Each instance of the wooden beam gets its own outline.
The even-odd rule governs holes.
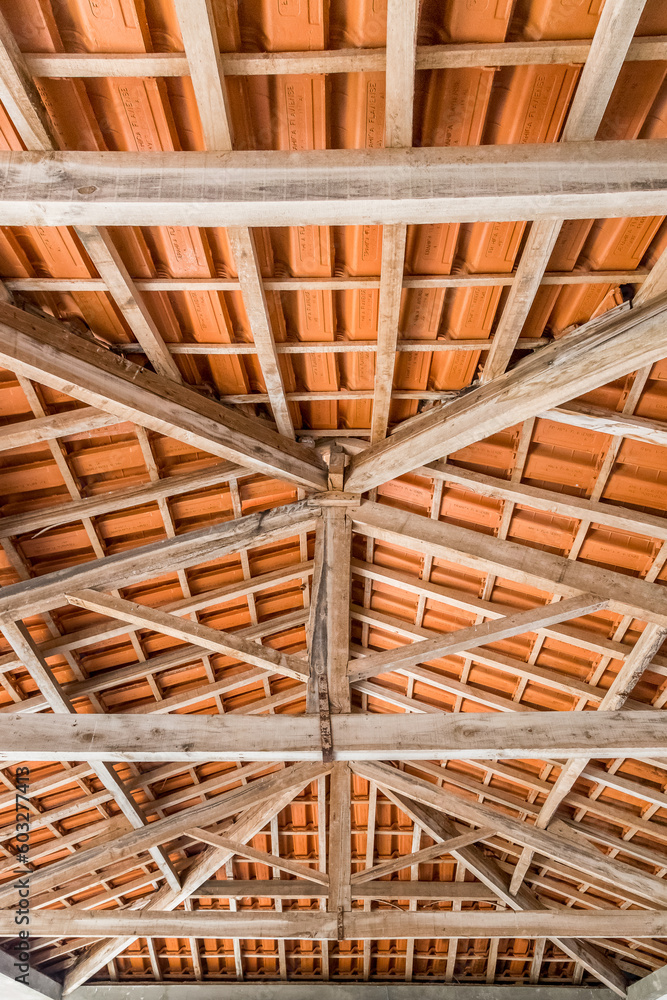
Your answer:
[[[178,382],[182,381],[180,371],[143,299],[142,295],[128,271],[108,229],[89,226],[76,226],[75,231],[103,281],[106,288],[142,349],[158,374]]]
[[[305,500],[289,505],[187,533],[49,574],[27,581],[5,587],[0,598],[0,621],[13,620],[62,606],[64,591],[101,587],[118,587],[154,577],[244,549],[261,545],[273,539],[291,537],[301,530],[310,530],[315,526],[317,511]]]
[[[667,518],[630,509],[607,502],[594,501],[506,480],[442,462],[438,462],[414,471],[438,480],[459,485],[477,494],[570,518],[598,523],[618,530],[632,532],[667,541]],[[664,432],[667,445],[667,424]]]
[[[567,425],[581,427],[598,433],[636,440],[667,447],[667,422],[610,411],[584,403],[572,402],[571,403],[541,412],[536,416]]]
[[[96,429],[110,426],[119,422],[116,416],[91,407],[85,407],[65,412],[18,422],[0,427],[0,451],[37,444],[41,442],[83,433]]]
[[[594,140],[632,39],[646,0],[618,0],[613,4],[608,4],[603,7],[594,36],[561,137],[564,142]],[[534,223],[531,227],[508,299],[494,334],[492,348],[486,359],[482,378],[485,383],[502,374],[506,369],[539,287],[561,228],[562,219],[546,219]]]
[[[484,853],[476,844],[459,849],[454,855],[462,866],[498,895],[499,899],[513,910],[535,910],[546,911],[549,906],[525,886],[516,897],[510,893],[509,880],[498,861]],[[589,971],[619,995],[624,996],[626,992],[626,979],[612,960],[606,957],[600,948],[588,942],[582,942],[572,938],[552,937],[558,947],[577,962],[581,961]],[[456,832],[456,827],[450,819],[427,805],[420,805],[405,796],[384,788],[384,793],[411,819],[435,839],[442,839],[453,836]]]
[[[281,858],[277,856],[240,843],[230,838],[198,828],[194,828],[187,833],[188,837],[215,847],[220,847],[248,860],[285,871],[308,883],[317,883],[321,886],[329,886],[329,876],[301,863]]]
[[[378,327],[371,437],[373,441],[383,440],[386,435],[389,420],[394,373],[404,270],[407,227],[403,224],[384,226],[382,232],[382,253],[378,311]],[[389,0],[387,8],[387,49],[385,79],[385,146],[389,148],[412,148],[417,26],[420,0]]]
[[[213,454],[235,461],[251,469],[317,489],[326,488],[326,477],[322,463],[314,451],[280,436],[263,421],[239,415],[189,387],[177,385],[71,333],[56,321],[32,315],[3,304],[0,308],[0,363],[29,378],[63,391],[125,420],[129,420]]]
[[[232,479],[246,474],[246,470],[231,463],[219,462],[207,468],[127,488],[118,488],[111,491],[77,501],[69,498],[55,505],[23,511],[0,519],[0,537],[10,537],[74,522],[81,519],[92,518],[173,497],[221,485]],[[109,421],[116,420],[113,416],[105,414]]]
[[[535,630],[540,627],[559,623],[569,619],[591,614],[607,607],[609,602],[588,593],[556,603],[535,608],[493,621],[487,622],[418,641],[397,648],[367,655],[359,664],[352,659],[348,667],[350,682],[354,682],[443,657],[452,656],[469,649]]]
[[[351,880],[353,888],[373,880],[383,878],[387,875],[406,868],[433,861],[461,848],[468,846],[495,834],[495,830],[491,827],[475,830],[445,840],[407,855],[392,859],[370,868],[358,872],[353,875]]]
[[[566,597],[577,596],[583,593],[593,594],[608,601],[611,609],[663,626],[667,624],[667,598],[662,587],[609,570],[584,564],[545,552],[539,553],[525,545],[484,535],[474,530],[460,527],[365,500],[354,512],[354,531],[408,549],[431,553],[436,557],[471,569],[479,573],[500,571],[506,578]]]
[[[587,39],[578,39],[417,46],[416,69],[460,68],[493,66],[582,64],[586,62],[592,43]],[[184,77],[190,73],[189,63],[184,52],[125,53],[26,53],[24,57],[32,76],[52,78],[138,77]],[[384,72],[386,65],[386,50],[382,48],[358,48],[318,51],[247,53],[220,53],[224,76],[264,76],[268,75],[370,72]],[[667,39],[664,35],[634,38],[626,54],[626,61],[658,61],[667,59]]]
[[[451,759],[470,760],[534,758],[667,756],[667,714],[658,710],[599,713],[537,712],[527,711],[518,715],[504,713],[403,715],[357,714],[331,716],[334,759],[341,762],[391,759],[416,760]],[[96,760],[140,762],[182,761],[193,764],[206,761],[287,760],[317,761],[322,759],[319,723],[317,716],[259,715],[250,726],[244,715],[165,715],[160,718],[118,714],[106,716],[76,715],[64,719],[44,714],[21,716],[7,713],[0,716],[1,757],[30,761]]]
[[[240,791],[249,792],[251,804],[226,831],[235,841],[244,842],[251,839],[308,784],[327,771],[327,767],[322,765],[298,765],[269,776],[271,780],[263,789],[253,782]],[[195,859],[184,876],[181,890],[177,893],[167,887],[160,889],[149,898],[144,908],[148,910],[173,909],[190,896],[193,891],[227,863],[231,856],[229,851],[210,847]],[[69,993],[88,979],[98,970],[126,948],[134,940],[126,934],[123,938],[106,940],[94,945],[82,955],[65,976],[64,993]]]
[[[459,400],[405,421],[396,433],[353,458],[346,479],[346,490],[363,491],[440,457],[444,452],[451,453],[606,383],[659,359],[664,354],[663,331],[667,302],[666,295],[634,309],[621,306],[582,326],[576,332],[517,364],[510,372],[466,394]]]
[[[598,706],[598,712],[617,711],[623,707],[634,687],[661,647],[667,635],[667,629],[654,625],[647,625],[632,651],[625,660],[605,696]],[[559,807],[571,791],[576,781],[585,770],[588,761],[570,759],[562,766],[556,781],[550,790],[535,821],[535,827],[542,829],[547,828]],[[532,861],[533,851],[526,846],[512,876],[511,887],[513,892],[517,891]]]
[[[354,911],[344,913],[341,919],[343,940],[383,940],[409,937],[440,940],[456,937],[491,938],[582,937],[590,939],[611,937],[658,938],[667,936],[667,911],[650,912],[631,910],[594,912],[567,909],[554,911],[467,911],[458,913],[430,911],[398,913],[394,910]],[[38,937],[119,937],[164,938],[337,940],[339,934],[337,917],[333,913],[293,910],[280,913],[232,912],[220,910],[179,911],[175,913],[157,910],[144,911],[112,909],[85,911],[72,907],[65,911],[41,911],[31,914],[31,932]],[[0,934],[11,935],[15,926],[13,913],[0,910]]]
[[[157,608],[151,608],[91,590],[67,591],[65,597],[69,604],[125,621],[138,627],[158,632],[259,667],[271,672],[306,682],[310,675],[301,659],[268,647],[262,646],[239,637],[229,632],[203,625],[188,618],[183,618]]]
[[[390,880],[351,883],[351,896],[362,900],[385,899],[462,900],[474,902],[497,899],[497,894],[476,882],[449,883],[451,882]],[[304,879],[281,880],[277,879],[252,879],[248,880],[208,880],[192,893],[192,898],[277,898],[286,899],[327,898],[328,886]]]
[[[59,153],[9,152],[0,153],[0,210],[4,225],[112,225],[121,217],[126,225],[242,226],[416,224],[438,221],[464,222],[553,217],[583,218],[657,214],[667,210],[666,140],[645,140],[525,145],[374,150],[258,151],[223,153],[180,152],[126,153],[63,152]]]
[[[381,763],[354,763],[350,765],[356,773],[402,795],[468,822],[496,827],[502,836],[522,845],[531,847],[540,853],[581,871],[606,880],[609,884],[628,889],[662,907],[667,899],[667,884],[662,879],[603,855],[599,851],[580,844],[578,840],[557,836],[510,817],[496,809],[463,797],[445,788],[439,788],[429,782]],[[582,713],[567,713],[572,717]]]
[[[335,276],[331,277],[286,277],[262,279],[265,291],[306,291],[321,290],[334,291],[379,289],[380,277]],[[422,289],[484,286],[488,285],[505,287],[513,284],[516,273],[500,274],[479,272],[474,274],[428,275],[403,275],[403,289]],[[611,270],[564,272],[547,272],[543,278],[543,285],[646,283],[649,273],[648,269],[640,268],[635,270]],[[188,276],[164,278],[133,278],[136,287],[143,291],[240,291],[239,278],[193,278]],[[2,282],[9,291],[105,291],[106,287],[101,278],[33,277],[9,278]],[[282,343],[275,345],[278,353],[307,351],[310,344],[316,344],[319,351],[336,348],[336,342],[326,341],[320,344],[316,342]],[[405,343],[415,345],[410,349],[456,349],[460,341],[398,341],[397,349],[401,349]],[[209,345],[210,350],[235,350],[241,353],[255,353],[255,345],[246,343],[224,344],[217,342]],[[543,346],[549,341],[542,338],[524,338],[519,342],[522,349]],[[168,345],[169,350],[176,353],[197,348],[199,344],[173,343]],[[490,345],[483,341],[463,341],[471,351],[475,345],[482,350]],[[123,352],[139,351],[139,345],[122,345]],[[347,349],[352,350],[364,341],[347,341]],[[363,346],[359,350],[370,349]]]
[[[294,426],[288,402],[279,358],[271,324],[271,319],[262,278],[255,238],[252,230],[246,227],[229,227],[227,232],[238,275],[245,308],[252,333],[257,357],[265,384],[275,422],[279,432],[289,438],[294,438]]]

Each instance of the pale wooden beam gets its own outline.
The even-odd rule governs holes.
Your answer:
[[[232,150],[232,138],[224,82],[223,60],[217,42],[217,33],[211,0],[175,0],[175,8],[183,41],[187,66],[186,74],[190,75],[197,102],[206,148],[213,150]]]
[[[282,151],[240,151],[218,156],[201,152],[104,153],[84,152],[4,152],[0,154],[0,208],[5,225],[112,225],[121,217],[126,225],[239,226],[420,224],[440,221],[463,222],[555,217],[582,218],[656,214],[667,206],[666,140],[645,140],[524,145],[518,146],[445,147],[413,149]]]
[[[646,0],[618,0],[603,7],[593,39],[562,134],[562,142],[594,140],[621,69]],[[485,364],[482,379],[485,383],[502,374],[506,368],[528,315],[562,226],[562,219],[546,219],[532,224],[509,297],[494,334],[493,344]]]
[[[198,828],[194,828],[188,831],[187,836],[195,840],[230,851],[234,854],[251,861],[288,872],[303,880],[329,887],[329,876],[301,863],[281,858],[273,854],[253,848],[227,837]]]
[[[667,598],[662,587],[609,570],[591,566],[545,552],[536,553],[534,549],[521,544],[480,534],[476,531],[459,527],[369,501],[365,501],[353,513],[354,531],[408,549],[424,552],[482,573],[501,571],[506,578],[566,597],[578,596],[584,593],[592,594],[609,601],[609,608],[663,626],[667,625]]]
[[[360,883],[353,881],[351,885],[352,898],[363,899],[366,903],[373,899],[433,899],[462,900],[474,902],[497,899],[497,894],[478,883],[454,883],[423,881],[383,880]],[[201,884],[192,894],[192,898],[264,898],[297,899],[317,898],[324,899],[328,896],[328,886],[313,881],[296,878],[288,880],[272,879],[225,880],[210,880]]]
[[[217,42],[217,30],[211,0],[177,0],[176,8],[207,149],[229,151],[233,148],[232,133],[222,61]],[[257,355],[278,430],[284,435],[293,439],[294,431],[273,336],[254,237],[250,228],[237,227],[228,229],[228,236],[237,269],[239,283],[252,332]]]
[[[38,508],[0,518],[0,537],[15,536],[59,525],[72,523],[84,518],[88,519],[142,505],[224,484],[233,478],[247,474],[243,467],[221,462],[204,469],[126,488],[122,488],[80,500],[71,500],[51,506]],[[117,419],[110,414],[106,414],[107,421],[111,422]],[[16,425],[17,433],[20,425]]]
[[[342,936],[347,940],[384,939],[413,937],[420,939],[446,939],[454,937],[495,938],[577,937],[605,939],[609,937],[658,938],[667,936],[667,912],[629,910],[596,912],[565,908],[557,911],[533,910],[492,912],[486,911],[447,912],[427,911],[409,913],[383,909],[366,912],[358,910],[344,913],[341,919]],[[42,911],[31,915],[32,932],[39,937],[57,936],[98,938],[105,935],[117,938],[171,938],[192,937],[212,939],[312,939],[335,940],[338,936],[338,923],[335,914],[309,911],[235,913],[222,910],[181,911],[174,913],[163,910],[112,910],[82,911],[72,907],[66,911]],[[12,913],[0,910],[0,933],[10,935],[14,926]]]
[[[513,910],[519,911],[528,909],[546,911],[548,907],[531,890],[524,886],[518,896],[513,896],[510,891],[508,878],[497,861],[486,854],[477,845],[468,845],[453,853],[458,861],[486,886],[496,893],[500,900]],[[573,959],[584,963],[591,973],[623,997],[626,992],[625,978],[615,965],[596,945],[567,937],[557,938],[552,934],[555,943]],[[402,794],[397,794],[389,789],[382,788],[386,795],[410,818],[424,829],[435,839],[442,839],[456,835],[456,826],[450,819],[427,805],[419,804]]]
[[[667,635],[667,629],[654,625],[647,625],[632,651],[625,660],[605,696],[598,706],[598,711],[617,711],[623,707],[633,689],[643,673],[661,647]],[[572,789],[576,781],[586,769],[587,761],[570,759],[562,766],[557,779],[549,792],[535,821],[535,827],[542,829],[546,829],[560,806]],[[525,847],[513,874],[511,884],[512,892],[517,892],[532,861],[533,853],[529,847]]]
[[[378,329],[371,439],[375,441],[385,438],[388,426],[393,382],[404,267],[407,227],[403,225],[385,225],[382,232],[382,253],[378,313]],[[419,0],[389,0],[387,8],[387,50],[385,80],[385,147],[412,148],[416,47]]]
[[[4,588],[0,603],[0,621],[14,620],[62,606],[64,591],[101,587],[124,586],[182,568],[186,568],[228,554],[260,545],[277,538],[289,538],[303,530],[313,529],[317,520],[317,510],[304,501],[200,529],[76,566]]]
[[[594,613],[607,607],[608,601],[589,594],[583,595],[508,616],[495,621],[487,622],[419,641],[393,649],[368,655],[358,664],[351,660],[348,668],[350,681],[354,682],[442,657],[451,656],[478,646],[497,641],[570,619]]]
[[[246,227],[229,227],[227,231],[236,266],[245,307],[253,337],[257,357],[265,383],[273,416],[279,432],[289,438],[294,438],[294,427],[287,399],[278,353],[271,326],[271,320],[263,284],[255,239],[252,230]]]
[[[22,622],[3,623],[3,634],[23,663],[56,716],[62,714],[70,716],[76,714],[71,702],[65,693]],[[92,769],[103,784],[107,788],[125,816],[136,830],[145,830],[148,824],[144,813],[127,790],[111,764],[104,762],[96,761],[91,763]],[[174,889],[180,888],[180,882],[167,853],[159,844],[151,844],[148,849],[151,856],[158,866],[167,882]]]
[[[272,278],[262,279],[265,291],[292,291],[325,290],[331,291],[379,289],[380,277],[345,276],[321,278],[306,277]],[[403,289],[409,289],[496,286],[511,286],[517,274],[497,274],[480,272],[473,274],[427,275],[403,275]],[[154,277],[150,278],[133,278],[136,287],[142,291],[239,291],[241,286],[237,278]],[[542,284],[548,285],[644,283],[648,278],[649,270],[641,268],[635,270],[611,270],[544,273]],[[101,278],[33,277],[9,278],[2,282],[9,291],[105,291],[106,287]],[[435,351],[443,344],[454,349],[460,341],[442,342],[400,341],[398,345],[413,343],[416,350],[419,344]],[[254,344],[241,343],[234,345],[210,344],[211,349],[235,349],[240,352],[255,353]],[[288,343],[276,344],[278,353],[306,350],[309,343]],[[545,345],[543,338],[525,338],[518,343],[522,349]],[[188,348],[196,348],[197,344],[167,344],[168,349],[175,353]],[[325,341],[318,350],[331,349],[335,342]],[[136,345],[123,345],[123,352],[141,349]],[[349,341],[349,349],[365,342]],[[485,342],[474,341],[478,349],[484,349]]]
[[[413,866],[430,862],[449,854],[454,851],[494,835],[495,829],[488,827],[455,836],[422,849],[377,865],[371,868],[353,874],[351,881],[353,889],[375,879],[380,879],[389,874]]]
[[[306,682],[310,676],[302,660],[269,647],[261,646],[225,631],[209,627],[187,618],[179,617],[171,613],[137,604],[123,599],[89,590],[68,591],[64,594],[67,602],[75,606],[128,622],[138,627],[156,631],[253,665],[272,672]]]
[[[86,432],[118,423],[118,418],[113,415],[91,407],[85,407],[18,422],[0,427],[0,451],[37,444],[41,442]]]
[[[446,713],[422,714],[331,714],[333,758],[339,762],[395,759],[398,750],[402,760],[479,760],[531,757],[542,758],[667,756],[667,720],[660,710],[635,710],[606,713],[534,712],[527,710],[520,713]],[[243,714],[146,716],[115,714],[106,716],[76,715],[64,720],[44,714],[25,716],[9,713],[0,716],[1,758],[34,761],[44,761],[189,762],[254,760],[263,761],[321,761],[320,719],[313,715],[293,716],[276,714],[256,717],[250,726]]]
[[[667,517],[648,514],[609,503],[586,499],[531,486],[523,483],[505,480],[443,462],[418,469],[418,474],[432,477],[440,481],[457,484],[479,495],[493,498],[566,517],[593,522],[624,531],[634,532],[667,541]],[[667,423],[664,432],[667,445]]]
[[[667,447],[667,422],[610,411],[586,403],[570,402],[571,403],[541,412],[536,416],[563,424],[580,427],[600,433],[650,443]]]
[[[545,855],[580,871],[604,879],[609,884],[624,888],[662,906],[667,899],[667,884],[663,880],[629,865],[610,858],[576,840],[555,835],[547,830],[541,830],[511,817],[490,806],[475,802],[443,787],[439,788],[430,782],[402,772],[385,764],[353,762],[351,766],[355,772],[416,801],[471,823],[495,826],[501,835],[516,843],[531,847]],[[584,713],[567,713],[571,715]]]
[[[243,416],[203,396],[194,389],[173,383],[71,333],[56,321],[27,314],[13,307],[4,305],[0,307],[0,362],[11,370],[63,391],[113,414],[221,457],[235,461],[251,469],[317,489],[326,488],[326,475],[320,459],[314,451],[282,437],[264,421]]]
[[[139,345],[153,365],[157,374],[182,382],[180,371],[144,301],[141,293],[130,276],[108,229],[88,226],[76,226],[75,230],[87,253],[93,262],[108,291],[135,337]]]
[[[664,353],[663,333],[667,295],[634,309],[621,306],[579,328],[576,332],[519,363],[510,373],[466,394],[459,400],[405,421],[394,435],[352,458],[346,479],[345,489],[363,491],[440,457],[444,452],[451,453],[606,383],[661,358]]]
[[[75,227],[78,236],[96,267],[108,291],[157,372],[166,377],[180,381],[181,377],[177,365],[167,350],[161,335],[132,280],[108,232],[85,225]],[[58,150],[59,142],[41,97],[30,76],[29,70],[6,21],[3,16],[0,20],[0,89],[6,109],[28,150]]]
[[[226,831],[236,841],[244,842],[251,839],[309,783],[328,770],[324,765],[298,765],[269,776],[269,780],[262,789],[255,781],[238,791],[246,793],[245,803],[249,806]],[[148,898],[145,910],[173,909],[228,861],[231,855],[229,851],[209,847],[194,862],[184,877],[181,891],[177,893],[168,888],[161,889]],[[133,938],[126,935],[120,939],[110,939],[99,942],[82,955],[65,976],[64,993],[69,993],[88,979],[99,969],[118,955],[132,942]]]
[[[585,63],[591,47],[591,39],[431,45],[417,47],[416,69],[432,69],[527,65],[560,65]],[[143,53],[25,53],[24,58],[32,75],[37,77],[64,78],[128,77],[185,77],[191,72],[185,53],[180,52]],[[271,75],[370,72],[383,72],[386,66],[386,50],[382,48],[358,48],[319,51],[248,53],[220,53],[223,75],[260,76]],[[649,36],[633,38],[626,55],[626,61],[658,61],[667,59],[667,36]]]

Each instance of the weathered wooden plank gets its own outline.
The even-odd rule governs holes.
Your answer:
[[[263,421],[243,416],[202,395],[194,389],[173,382],[130,362],[71,333],[57,321],[32,315],[5,304],[0,306],[0,363],[34,380],[61,390],[101,409],[226,459],[230,459],[254,470],[294,481],[311,488],[326,489],[326,477],[323,465],[315,452],[280,435]]]
[[[357,910],[344,913],[342,917],[342,940],[390,939],[394,938],[443,939],[459,937],[528,939],[538,937],[573,936],[591,939],[612,937],[659,938],[667,936],[667,911],[648,912],[636,910],[607,911],[600,912],[569,909],[553,911],[469,911],[456,913],[431,911],[397,913],[393,910],[382,909],[369,912]],[[143,911],[112,909],[85,911],[72,907],[65,911],[39,911],[31,915],[31,931],[37,937],[102,937],[182,938],[337,940],[338,924],[336,914],[312,911],[264,912],[232,912],[221,910],[180,911],[176,913],[156,910]],[[0,933],[10,937],[14,929],[13,914],[0,910]]]
[[[539,552],[527,546],[481,534],[476,531],[459,527],[369,501],[353,511],[354,531],[409,549],[428,552],[435,556],[482,573],[499,571],[509,579],[568,597],[585,593],[594,594],[609,601],[610,608],[662,626],[667,625],[667,595],[662,587],[599,567],[591,566],[546,552]]]
[[[515,614],[499,619],[440,635],[433,634],[432,638],[419,640],[401,647],[367,655],[360,663],[351,660],[348,668],[350,681],[354,682],[446,656],[455,655],[465,650],[497,641],[570,619],[593,613],[607,606],[608,601],[589,594],[584,595]]]
[[[315,526],[317,512],[307,500],[170,538],[23,582],[5,587],[0,598],[0,621],[16,619],[62,606],[65,591],[87,588],[124,586],[182,568],[188,567],[278,538],[287,538]]]
[[[512,503],[570,518],[589,521],[625,531],[634,532],[667,541],[667,517],[653,515],[619,506],[608,502],[599,502],[505,480],[443,462],[437,462],[416,471],[422,474],[447,482],[455,483],[480,495],[508,501]],[[667,444],[667,425],[664,432]]]
[[[260,667],[266,670],[307,682],[309,674],[301,659],[268,647],[261,646],[229,632],[209,627],[191,619],[177,616],[159,609],[144,606],[112,596],[89,590],[71,590],[65,596],[68,603],[117,619],[124,620],[138,627],[153,630]]]
[[[523,712],[519,715],[505,713],[404,715],[356,714],[331,716],[334,756],[337,761],[462,759],[467,760],[526,758],[609,757],[667,754],[667,713],[651,710],[603,713]],[[134,715],[91,716],[83,714],[63,718],[41,714],[26,716],[4,715],[0,718],[1,756],[30,761],[93,760],[152,762],[174,761],[287,760],[318,761],[322,754],[317,716],[257,716],[249,726],[245,716],[229,713],[222,716],[169,715],[152,718]]]
[[[667,170],[664,139],[619,142],[543,144],[501,147],[360,150],[262,151],[224,153],[178,152],[174,153],[8,152],[0,153],[0,221],[5,225],[112,225],[121,217],[126,225],[187,225],[212,226],[408,224],[560,217],[579,218],[658,214],[667,212]]]
[[[396,433],[353,458],[348,471],[345,488],[354,491],[364,491],[414,468],[453,452],[551,408],[661,358],[664,354],[664,319],[667,308],[667,296],[663,295],[636,308],[618,307],[516,365],[511,371],[466,394],[456,401],[405,421]]]
[[[577,64],[585,62],[591,47],[591,39],[433,45],[417,47],[416,69],[458,68],[496,66]],[[32,75],[37,77],[66,78],[124,77],[185,77],[191,70],[185,54],[179,52],[145,53],[25,53],[25,59]],[[258,76],[282,74],[297,74],[342,73],[384,71],[386,66],[386,51],[382,48],[359,48],[324,51],[311,51],[276,53],[220,53],[224,75]],[[634,38],[626,54],[627,61],[651,61],[667,59],[667,39],[663,35]]]

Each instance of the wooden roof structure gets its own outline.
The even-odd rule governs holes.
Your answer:
[[[27,947],[33,996],[86,996],[86,983],[112,990],[246,984],[307,984],[327,1000],[329,984],[592,986],[648,1000],[667,992],[667,489],[667,9],[662,0],[211,0],[20,0],[0,3],[0,926],[0,983],[11,979],[6,957]],[[28,946],[15,921],[29,893]]]

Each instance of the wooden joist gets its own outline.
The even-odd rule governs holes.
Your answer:
[[[665,541],[667,537],[667,518],[634,510],[610,503],[591,500],[498,478],[443,462],[437,462],[416,471],[420,474],[445,482],[461,486],[479,495],[489,497],[568,518],[589,521],[623,531],[634,532]],[[667,444],[667,424],[664,433]],[[557,410],[550,413],[561,413]]]
[[[541,937],[582,937],[591,939],[612,937],[663,938],[667,936],[667,911],[647,913],[639,910],[593,912],[577,909],[524,911],[406,912],[384,909],[367,912],[359,910],[335,913],[294,910],[279,913],[227,912],[223,910],[178,911],[109,909],[88,912],[71,906],[67,911],[40,911],[31,915],[31,932],[37,937],[55,937],[178,938],[189,937],[213,939],[381,940],[411,937],[422,939],[445,939],[458,937],[531,939]],[[6,936],[14,934],[14,913],[0,910],[0,934]]]
[[[261,646],[228,632],[212,628],[195,621],[158,609],[146,607],[123,599],[89,590],[67,591],[66,597],[67,603],[117,619],[123,620],[138,627],[163,633],[243,662],[258,666],[265,670],[307,682],[309,674],[302,660],[269,647]]]
[[[245,809],[234,822],[224,829],[236,842],[245,842],[251,839],[311,781],[326,773],[328,769],[325,765],[295,765],[248,785],[239,791],[250,793],[244,800]],[[193,861],[184,874],[180,891],[176,892],[169,887],[163,887],[149,897],[144,906],[146,910],[173,909],[190,896],[193,891],[217,872],[233,856],[229,850],[210,846]],[[99,942],[81,955],[74,966],[69,969],[65,977],[64,994],[70,992],[80,985],[132,943],[133,937],[127,937],[127,930],[124,937],[107,939]]]
[[[5,587],[0,598],[0,621],[14,620],[58,607],[66,603],[64,594],[71,590],[120,587],[194,565],[276,539],[293,537],[301,530],[312,530],[317,520],[317,511],[305,500],[279,508],[190,532],[56,572],[31,580]]]
[[[661,359],[664,354],[664,324],[667,311],[667,296],[663,295],[636,308],[618,307],[516,365],[512,370],[469,392],[456,401],[405,421],[393,435],[353,458],[346,479],[345,489],[362,492],[422,465],[458,450],[528,418],[535,416],[643,366]]]
[[[578,839],[562,837],[520,821],[491,806],[474,801],[444,787],[440,788],[430,782],[382,763],[353,762],[351,766],[354,772],[406,797],[466,822],[487,826],[495,826],[502,836],[585,873],[589,873],[623,889],[627,889],[658,906],[667,906],[667,882],[632,866],[607,857]],[[582,713],[567,713],[571,719]]]
[[[499,572],[508,579],[566,597],[578,596],[584,593],[593,594],[608,601],[611,609],[663,626],[667,624],[667,594],[662,587],[603,568],[588,565],[543,551],[538,552],[524,545],[497,538],[369,501],[365,501],[353,513],[355,531],[406,549],[430,553],[436,557],[480,573]]]
[[[417,46],[416,65],[417,70],[495,66],[583,64],[586,60],[591,47],[591,39],[431,45]],[[25,59],[32,76],[49,78],[144,77],[184,77],[190,73],[189,61],[184,52],[138,53],[25,53]],[[296,74],[383,72],[386,66],[386,49],[374,47],[317,51],[274,52],[220,52],[221,65],[225,76],[257,76]],[[626,61],[651,61],[667,59],[667,39],[664,35],[634,38],[626,54]]]
[[[231,463],[221,462],[201,470],[124,488],[119,488],[77,501],[69,498],[55,505],[27,510],[0,518],[0,537],[15,536],[64,524],[68,524],[84,518],[92,518],[146,504],[224,484],[233,478],[241,477],[247,474],[247,470]],[[109,422],[116,419],[110,415],[105,414]]]
[[[371,652],[359,663],[351,660],[348,669],[351,682],[357,681],[439,658],[455,655],[463,651],[537,629],[596,612],[606,607],[609,601],[585,594],[561,602],[540,607],[441,635],[433,634],[431,638],[423,639],[401,647],[380,652]]]
[[[207,452],[236,462],[250,469],[317,489],[327,488],[324,466],[315,452],[276,433],[269,423],[240,415],[191,388],[173,382],[136,365],[71,333],[57,321],[28,314],[3,303],[0,307],[0,362],[11,370],[74,396],[124,420],[129,420]]]
[[[532,758],[662,756],[667,749],[667,713],[651,710],[603,713],[523,712],[519,716],[505,713],[404,715],[356,714],[331,716],[334,760],[343,761],[462,759],[469,760]],[[317,716],[257,716],[250,726],[245,716],[229,713],[222,716],[168,715],[157,718],[118,714],[107,716],[76,715],[65,718],[39,714],[28,716],[3,715],[0,720],[1,757],[30,761],[97,760],[147,762],[181,761],[193,764],[206,761],[273,760],[319,761],[323,757]]]
[[[407,224],[486,221],[553,216],[579,218],[658,214],[667,211],[667,170],[664,150],[667,140],[646,140],[500,146],[368,150],[264,151],[221,153],[180,152],[124,153],[64,152],[60,153],[0,152],[0,212],[5,225],[112,225],[121,217],[125,225],[241,226]]]
[[[476,882],[407,881],[397,879],[379,881],[351,882],[351,897],[367,900],[374,899],[430,899],[478,901],[497,899],[497,894]],[[277,879],[223,880],[213,879],[204,883],[192,893],[192,898],[276,898],[289,899],[324,898],[328,897],[328,886],[308,880],[300,879],[283,880]]]

